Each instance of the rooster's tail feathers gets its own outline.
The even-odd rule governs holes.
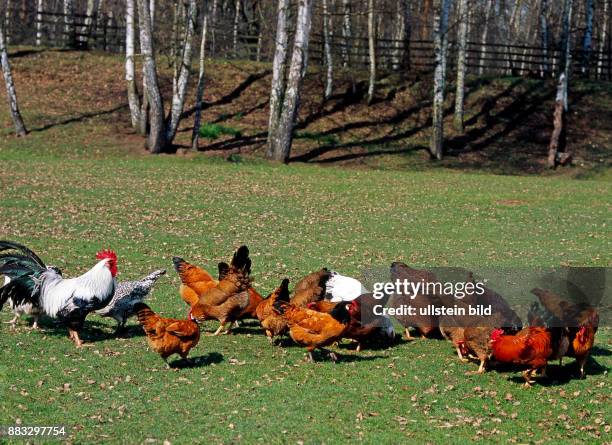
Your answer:
[[[228,273],[229,273],[230,267],[227,263],[223,262],[219,262],[221,263],[218,263],[218,280],[221,281],[225,278]]]
[[[141,302],[134,305],[134,310],[137,316],[138,320],[140,324],[145,325],[150,318],[156,315],[151,308],[147,305]]]
[[[274,311],[281,315],[283,315],[289,306],[289,303],[285,301],[278,299],[274,301],[273,306]]]
[[[0,240],[0,264],[2,264],[6,261],[10,261],[12,259],[24,263],[26,263],[39,270],[45,270],[46,267],[43,261],[31,250],[25,246],[15,242],[4,240]],[[11,251],[11,250],[19,252],[11,254],[3,252]]]
[[[289,301],[289,279],[285,278],[286,279],[283,279],[279,288],[279,292],[277,297],[277,301],[280,301],[288,303]]]

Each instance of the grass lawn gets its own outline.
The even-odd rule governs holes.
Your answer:
[[[67,277],[83,273],[94,264],[97,249],[110,246],[119,253],[119,279],[136,279],[161,266],[168,269],[148,301],[152,308],[168,316],[185,317],[187,310],[177,293],[179,280],[172,268],[171,256],[179,255],[214,272],[217,261],[228,260],[234,248],[245,242],[252,252],[255,287],[266,295],[286,276],[293,282],[323,265],[353,275],[370,266],[387,266],[395,259],[419,266],[503,266],[612,265],[610,235],[610,181],[559,177],[497,176],[489,174],[466,174],[442,169],[406,172],[301,165],[277,166],[247,157],[237,164],[207,156],[149,156],[127,148],[126,136],[118,133],[103,115],[63,123],[15,140],[9,133],[5,106],[0,109],[0,237],[24,242],[49,263],[61,267]],[[127,338],[113,337],[114,321],[89,316],[82,338],[93,345],[76,351],[63,330],[46,323],[42,332],[31,332],[23,322],[15,333],[0,325],[0,425],[67,425],[72,443],[295,443],[518,443],[611,443],[610,371],[612,331],[600,328],[584,381],[564,377],[576,370],[570,358],[562,370],[551,364],[551,378],[525,391],[518,373],[489,372],[482,376],[466,375],[478,366],[459,362],[449,342],[421,340],[357,354],[341,345],[342,360],[336,365],[325,359],[313,364],[303,362],[304,350],[296,346],[271,347],[256,324],[245,324],[232,335],[203,339],[192,353],[199,366],[171,371],[149,347],[133,319]],[[13,315],[5,309],[0,315],[0,321],[8,321]]]

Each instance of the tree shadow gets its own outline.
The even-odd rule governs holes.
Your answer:
[[[40,127],[28,130],[31,132],[41,132],[50,129],[54,127],[66,125],[77,122],[82,122],[87,119],[98,117],[106,115],[112,114],[128,107],[127,102],[107,110],[92,112],[85,113],[62,120],[44,125]]]

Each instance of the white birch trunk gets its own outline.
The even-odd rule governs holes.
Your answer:
[[[398,70],[409,65],[410,25],[410,8],[409,10],[408,0],[398,0],[396,24],[395,34],[396,46],[393,52],[393,69]]]
[[[201,117],[203,105],[203,97],[205,82],[205,58],[206,42],[208,23],[208,14],[205,7],[203,8],[202,29],[200,49],[199,60],[199,72],[196,96],[193,133],[192,131],[191,146],[193,150],[198,150],[201,122]]]
[[[213,0],[211,15],[210,21],[211,33],[211,57],[215,58],[216,32],[216,24],[218,4],[218,0]]]
[[[573,7],[573,0],[564,0],[564,6],[562,30],[562,36],[561,36],[563,56],[561,65],[565,74],[566,74],[565,81],[568,82],[569,69],[571,61],[571,34],[570,36]]]
[[[268,130],[268,146],[266,154],[266,158],[273,159],[275,155],[277,132],[284,97],[285,87],[285,72],[287,60],[288,46],[288,19],[290,0],[279,0],[278,6],[275,51],[273,62],[273,67],[270,98],[270,112]]]
[[[64,26],[64,30],[66,42],[66,46],[71,47],[75,47],[75,35],[74,12],[74,4],[73,0],[63,0]]]
[[[299,0],[298,5],[297,19],[295,37],[291,62],[289,69],[285,94],[276,135],[272,139],[273,144],[272,147],[273,159],[278,161],[287,162],[289,158],[293,137],[293,130],[299,109],[300,95],[303,80],[307,67],[309,38],[311,26],[312,6],[313,0]]]
[[[486,47],[488,35],[489,23],[492,8],[494,4],[495,0],[488,0],[485,9],[485,15],[482,34],[481,39],[481,53],[479,67],[479,74],[481,77],[484,73],[484,70],[486,62],[485,58],[487,52]]]
[[[79,41],[83,47],[87,47],[88,43],[92,31],[94,20],[94,15],[97,8],[96,0],[87,0],[86,15],[83,25],[80,32]]]
[[[594,0],[585,0],[585,28],[582,46],[582,73],[586,75],[589,71],[589,67],[591,59],[592,46],[593,30]]]
[[[197,18],[197,5],[196,0],[189,0],[187,16],[187,25],[185,31],[184,41],[182,47],[182,56],[180,62],[180,66],[176,92],[173,96],[169,120],[169,125],[167,126],[166,141],[171,142],[175,137],[183,110],[190,71],[192,54],[193,35]]]
[[[465,86],[465,77],[467,65],[466,60],[467,41],[469,16],[468,11],[468,0],[459,0],[459,23],[457,40],[458,42],[457,67],[456,95],[455,100],[454,125],[456,130],[462,133],[464,130],[464,108]]]
[[[609,19],[609,4],[610,0],[604,0],[604,17],[600,35],[599,56],[597,72],[598,72],[598,76],[601,80],[603,77],[603,65],[605,53],[605,46],[607,38]]]
[[[12,0],[6,0],[5,6],[4,23],[5,44],[7,45],[11,43],[12,36],[11,35],[11,18],[12,4]]]
[[[368,47],[369,69],[369,82],[367,98],[368,104],[371,104],[374,98],[376,78],[376,36],[374,10],[374,0],[368,0]]]
[[[36,26],[36,46],[42,46],[43,28],[43,22],[42,24],[43,18],[42,14],[44,7],[43,0],[37,0]]]
[[[548,0],[541,0],[540,18],[541,38],[541,46],[543,62],[542,65],[542,77],[548,77],[550,70],[549,56],[548,52],[549,46],[549,35],[548,18],[547,14],[548,10]]]
[[[240,14],[241,0],[236,0],[235,7],[235,11],[233,27],[233,51],[235,58],[238,53],[238,38],[239,24]]]
[[[131,118],[132,127],[137,129],[140,119],[140,102],[135,79],[135,0],[126,0],[126,60],[125,65],[128,100]]]
[[[333,36],[333,24],[332,17],[328,9],[328,0],[322,0],[323,16],[323,30],[324,44],[325,62],[327,67],[326,78],[326,83],[324,97],[326,101],[331,97],[333,88],[333,60],[331,44],[331,40]]]
[[[350,62],[351,44],[352,33],[351,14],[351,7],[350,0],[342,0],[343,9],[342,44],[342,49],[341,53],[342,55],[343,65],[345,68],[349,66]]]
[[[0,20],[0,63],[4,78],[7,95],[7,99],[12,118],[17,136],[25,136],[27,132],[25,125],[19,110],[17,98],[8,55],[8,51],[6,45],[6,39],[3,25]]]
[[[435,0],[434,27],[434,42],[435,60],[434,83],[434,93],[432,115],[432,136],[430,150],[431,154],[440,161],[443,156],[443,141],[444,137],[443,124],[443,112],[445,89],[447,36],[446,38],[451,0]]]
[[[148,120],[149,125],[147,146],[152,153],[161,153],[166,147],[163,99],[159,88],[153,44],[151,18],[148,0],[137,0],[140,32],[140,44],[143,61],[143,69],[146,80],[146,93],[148,100],[149,113]]]

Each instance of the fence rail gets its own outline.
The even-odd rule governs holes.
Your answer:
[[[14,8],[9,12],[6,30],[11,43],[52,46],[70,46],[82,49],[92,48],[112,52],[123,52],[125,43],[125,26],[110,16],[89,16],[77,13],[69,16],[61,11],[39,11]],[[563,52],[560,47],[553,45],[545,51],[539,46],[487,42],[484,46],[479,42],[470,41],[467,48],[467,66],[469,71],[487,74],[537,76],[549,76],[556,75],[561,66]],[[381,72],[400,69],[414,71],[428,71],[434,68],[434,46],[431,40],[413,39],[407,42],[385,38],[376,39],[376,51],[377,67]],[[232,27],[219,23],[214,27],[210,27],[210,36],[207,40],[208,54],[213,57],[236,58],[270,61],[273,55],[273,36],[253,35],[243,32],[237,33],[235,46]],[[592,52],[586,53],[579,48],[572,49],[573,72],[582,76],[612,81],[612,42],[606,42],[604,54],[599,53],[599,42],[594,38]],[[336,34],[329,40],[335,65],[343,64],[348,53],[352,70],[366,68],[369,63],[368,38],[362,35],[352,36],[348,41]],[[312,33],[310,45],[310,64],[324,65],[324,43],[322,34]],[[457,45],[452,40],[449,44],[449,64],[451,68],[456,62]]]

